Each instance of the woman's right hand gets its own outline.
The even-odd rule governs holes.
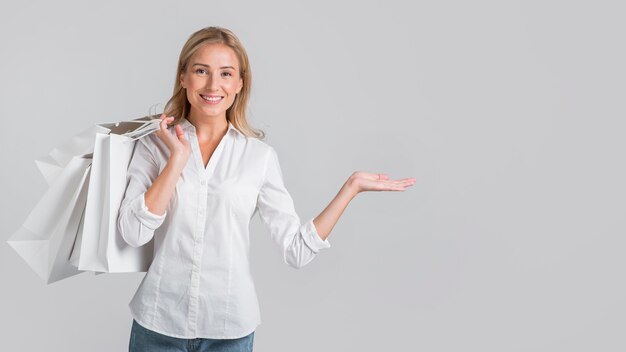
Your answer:
[[[180,125],[175,125],[175,134],[168,130],[168,124],[173,122],[174,118],[162,114],[159,129],[155,132],[160,139],[164,142],[170,151],[169,159],[164,167],[146,191],[144,195],[145,204],[149,211],[157,215],[161,215],[165,214],[172,196],[175,191],[177,183],[180,178],[189,158],[191,154],[191,148]]]
[[[155,132],[160,139],[166,144],[170,151],[170,161],[181,164],[182,167],[186,164],[191,154],[191,147],[188,140],[186,138],[181,126],[178,123],[175,127],[175,135],[168,130],[168,126],[174,119],[174,117],[167,117],[165,113],[160,116],[161,121],[159,130]]]

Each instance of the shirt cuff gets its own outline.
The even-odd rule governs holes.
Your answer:
[[[163,222],[167,214],[167,211],[162,215],[158,215],[150,212],[145,203],[145,192],[137,196],[133,202],[131,208],[133,212],[137,217],[143,225],[152,230],[154,230],[160,226]]]
[[[326,240],[322,240],[318,233],[316,228],[313,222],[313,219],[311,219],[305,223],[302,228],[302,233],[304,241],[311,250],[316,253],[323,249],[329,248],[331,246],[327,238]]]

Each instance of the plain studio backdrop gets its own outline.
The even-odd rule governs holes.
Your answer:
[[[353,171],[385,172],[392,178],[416,177],[418,182],[405,192],[366,192],[354,199],[328,238],[332,246],[299,271],[287,266],[257,215],[251,223],[253,273],[260,301],[262,321],[255,336],[255,351],[626,351],[626,283],[624,277],[626,235],[625,92],[624,5],[617,1],[463,1],[413,2],[395,1],[240,2],[188,1],[25,1],[0,4],[0,94],[2,113],[2,197],[0,259],[0,351],[127,351],[132,319],[127,306],[145,273],[93,275],[87,272],[47,286],[5,242],[17,230],[48,187],[32,161],[92,124],[144,116],[153,104],[164,104],[171,95],[178,55],[186,39],[197,29],[217,24],[235,31],[249,52],[253,77],[249,117],[253,126],[264,129],[278,153],[287,186],[303,221],[321,212]]]

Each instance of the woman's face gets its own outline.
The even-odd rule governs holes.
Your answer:
[[[180,79],[182,87],[186,89],[187,98],[191,106],[190,116],[194,119],[211,118],[226,118],[226,110],[233,104],[236,95],[243,88],[243,81],[239,74],[239,64],[235,52],[228,46],[221,44],[207,44],[198,49],[189,60],[185,72],[181,73]]]

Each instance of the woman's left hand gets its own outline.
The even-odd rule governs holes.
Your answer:
[[[315,227],[321,239],[326,241],[326,239],[351,200],[359,193],[365,191],[403,191],[407,188],[415,184],[416,178],[407,178],[396,180],[390,180],[386,174],[377,174],[358,171],[351,175],[341,188],[339,192],[330,203],[313,221]]]
[[[415,178],[407,178],[396,180],[390,180],[387,174],[367,173],[368,172],[357,171],[350,176],[348,183],[355,193],[356,194],[365,191],[403,191],[407,188],[415,184],[416,180]]]

